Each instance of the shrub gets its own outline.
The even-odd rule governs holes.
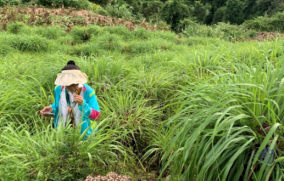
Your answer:
[[[135,29],[134,28],[134,32],[133,30],[132,32],[135,38],[142,39],[151,39],[151,38],[153,34],[149,31],[148,31],[145,29],[140,27]]]
[[[35,2],[41,5],[47,6],[51,6],[52,4],[56,7],[58,7],[62,6],[63,3],[64,5],[64,7],[73,7],[77,9],[92,9],[91,3],[87,0],[38,0]]]
[[[90,0],[88,1],[93,2],[100,5],[106,5],[112,1],[110,0]]]
[[[167,32],[159,31],[160,30],[156,31],[153,33],[155,38],[161,38],[165,40],[174,41],[176,41],[177,40],[176,35],[176,34],[170,31],[165,31]]]
[[[134,42],[130,44],[129,48],[131,53],[153,53],[154,51],[159,49],[159,47],[156,42],[148,40],[149,41],[139,42]]]
[[[284,32],[284,21],[283,23],[284,16],[284,12],[280,12],[271,17],[263,16],[257,17],[256,19],[252,20],[248,20],[243,23],[243,27],[244,25],[247,29],[248,28],[260,31],[275,31]]]
[[[47,51],[49,48],[49,42],[48,40],[37,35],[29,36],[23,35],[25,36],[17,36],[12,38],[10,42],[10,46],[21,51],[29,51],[34,52]]]
[[[8,4],[13,5],[17,5],[21,3],[21,0],[0,0],[0,6],[4,6]]]
[[[2,131],[5,132],[6,139],[2,139],[1,142],[6,145],[1,147],[1,164],[6,165],[0,167],[1,179],[22,180],[22,178],[28,178],[25,180],[77,180],[85,179],[90,173],[97,174],[103,174],[106,170],[106,164],[110,168],[117,169],[123,165],[119,160],[127,159],[126,164],[131,163],[131,157],[127,155],[127,152],[116,140],[123,134],[113,130],[102,133],[103,132],[99,130],[94,137],[94,134],[83,142],[78,129],[66,128],[59,127],[58,130],[51,129],[50,126],[46,127],[39,121],[40,126],[35,126],[32,133],[28,131],[25,125],[16,128],[11,124],[8,126],[4,127]],[[13,161],[8,158],[11,153],[17,155]],[[106,131],[105,126],[99,128]]]
[[[108,15],[111,17],[121,18],[126,20],[133,19],[133,15],[132,12],[133,8],[127,4],[124,4],[120,6],[116,4],[117,5],[110,5],[106,6],[106,10]]]
[[[106,34],[98,38],[97,43],[99,48],[100,46],[102,49],[109,50],[121,50],[121,45],[120,40],[116,35],[108,33],[106,33]]]
[[[7,25],[7,31],[14,34],[18,34],[22,29],[25,25],[26,26],[24,23],[20,22],[14,22],[16,23],[11,23]]]
[[[125,132],[121,138],[120,142],[124,143],[125,147],[130,147],[134,152],[140,156],[142,156],[141,154],[148,145],[150,141],[153,136],[155,131],[159,124],[156,120],[161,115],[161,111],[158,110],[156,106],[146,106],[151,101],[140,94],[136,94],[131,91],[123,91],[111,90],[110,92],[103,94],[103,98],[101,102],[101,105],[104,110],[104,115],[109,115],[108,124],[112,130],[113,129],[118,128],[121,132]],[[112,101],[113,97],[117,97],[115,101]]]
[[[93,35],[98,35],[100,32],[100,30],[98,26],[94,26],[84,27],[75,26],[72,30],[71,32],[71,36],[72,36],[74,40],[74,44],[83,43],[89,40],[90,40]]]
[[[14,49],[13,48],[9,46],[4,44],[0,44],[0,55],[4,55],[4,56],[10,52],[14,51]]]
[[[104,27],[104,29],[102,30],[109,32],[109,33],[118,35],[123,37],[123,41],[124,39],[125,41],[133,39],[133,35],[129,30],[128,28],[122,25],[118,25],[120,26],[109,27],[111,26]]]
[[[37,30],[37,34],[38,34],[48,39],[57,39],[63,36],[66,36],[67,34],[62,28],[58,27],[43,27],[45,28],[40,28]]]
[[[221,38],[227,40],[236,40],[250,37],[254,34],[254,30],[247,29],[245,26],[239,25],[231,25],[226,23],[220,22],[216,25],[212,26],[200,25],[196,24],[188,27],[187,29],[183,31],[183,34],[187,36],[210,37]]]
[[[71,55],[84,56],[89,56],[97,54],[100,52],[98,47],[93,43],[88,43],[90,44],[85,44],[79,45],[74,47],[70,53]]]

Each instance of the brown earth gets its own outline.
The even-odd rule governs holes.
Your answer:
[[[84,181],[134,181],[130,178],[132,177],[127,176],[119,175],[113,172],[108,173],[106,176],[99,176],[101,175],[93,177],[91,176],[87,176],[86,180]]]
[[[86,180],[83,181],[135,181],[133,180],[144,181],[156,181],[158,176],[156,171],[152,171],[150,172],[145,173],[141,174],[138,174],[136,175],[134,180],[129,176],[121,175],[116,174],[118,173],[112,172],[109,173],[105,176],[98,175],[93,177],[91,175],[87,176]],[[165,181],[168,181],[169,179],[170,178],[166,178]],[[82,181],[84,180],[80,180]]]
[[[277,33],[267,32],[258,32],[256,36],[251,38],[249,38],[245,39],[249,41],[252,40],[256,40],[260,42],[263,41],[267,40],[268,41],[276,39],[284,36],[284,34]]]
[[[38,5],[32,6],[27,6],[23,7],[17,6],[8,6],[3,7],[0,11],[0,25],[2,25],[2,28],[5,29],[7,24],[10,22],[20,21],[32,26],[35,25],[40,25],[44,24],[53,25],[65,25],[68,32],[73,26],[78,25],[84,26],[90,24],[96,24],[100,26],[114,26],[121,25],[125,26],[130,30],[140,27],[142,27],[148,30],[157,30],[157,25],[151,26],[145,22],[145,18],[142,22],[135,20],[131,20],[126,21],[120,18],[115,18],[104,16],[85,10],[76,11],[75,9],[71,7],[67,9],[62,6],[62,8],[55,9],[40,8],[36,6]],[[63,17],[60,21],[54,19],[54,17]],[[28,19],[22,15],[29,15]]]

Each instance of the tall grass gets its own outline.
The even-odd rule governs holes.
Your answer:
[[[76,27],[69,34],[59,27],[39,27],[33,28],[16,24],[10,24],[7,31],[0,32],[0,132],[0,171],[2,180],[36,180],[67,180],[84,179],[88,174],[97,175],[113,171],[131,174],[134,178],[146,171],[157,170],[161,178],[166,175],[171,175],[171,180],[282,180],[283,163],[283,97],[283,39],[267,42],[229,42],[226,38],[214,36],[206,39],[202,37],[203,27],[197,27],[194,37],[180,37],[170,32],[151,32],[141,28],[131,31],[121,27],[100,27],[96,26]],[[101,112],[101,117],[97,122],[99,131],[85,141],[81,141],[80,134],[75,130],[61,127],[55,130],[51,128],[52,120],[39,118],[38,110],[54,102],[54,80],[68,60],[74,60],[88,76],[88,84],[95,89]],[[275,162],[270,165],[260,161],[253,155],[268,147],[273,148]]]

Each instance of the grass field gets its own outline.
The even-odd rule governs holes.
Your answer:
[[[156,170],[159,174],[159,179],[163,180],[162,175],[171,175],[171,180],[283,180],[282,170],[284,169],[283,156],[284,145],[283,140],[284,93],[283,89],[284,79],[284,39],[261,42],[253,41],[232,43],[222,39],[197,37],[181,38],[170,32],[150,31],[140,28],[130,31],[125,26],[103,27],[96,26],[74,27],[69,34],[59,27],[29,27],[20,23],[8,24],[7,31],[0,31],[0,133],[0,180],[72,180],[85,179],[87,175],[105,174],[111,171],[130,175],[135,179],[140,175]],[[74,60],[89,77],[89,84],[95,89],[102,116],[95,124],[100,130],[86,141],[82,141],[78,130],[60,127],[55,131],[51,126],[52,120],[41,118],[37,111],[53,102],[54,79],[69,60]],[[267,148],[273,149],[273,157],[253,156]]]

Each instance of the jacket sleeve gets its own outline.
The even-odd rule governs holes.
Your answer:
[[[55,115],[56,109],[55,102],[49,106],[53,107],[52,108],[52,113],[54,113]],[[54,90],[54,100],[56,97],[56,87]]]
[[[95,119],[99,119],[100,115],[100,111],[96,96],[94,90],[93,91],[89,96],[90,96],[90,100],[89,98],[88,103],[84,98],[84,101],[82,105],[78,105],[79,110],[83,113],[83,116],[89,118],[93,120]]]
[[[54,100],[56,101],[56,99],[58,95],[55,93],[59,90],[57,89],[61,89],[61,86],[56,86],[54,90]],[[53,113],[55,114],[56,112],[56,103],[55,101],[54,103],[50,105],[52,108],[53,109],[52,112]]]

